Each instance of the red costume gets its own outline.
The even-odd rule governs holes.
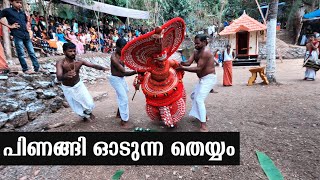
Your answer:
[[[121,56],[125,64],[130,68],[139,72],[139,74],[134,85],[137,87],[140,83],[143,92],[146,98],[146,109],[147,113],[152,120],[163,120],[167,126],[174,127],[177,123],[184,116],[186,99],[185,92],[182,80],[184,72],[182,71],[176,71],[175,68],[179,66],[179,62],[167,59],[177,50],[184,39],[185,24],[182,18],[174,18],[162,26],[157,28],[153,31],[139,37],[130,42],[123,48]]]

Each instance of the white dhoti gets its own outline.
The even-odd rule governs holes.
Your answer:
[[[191,95],[192,103],[192,107],[190,112],[189,115],[194,117],[198,119],[202,122],[206,122],[206,115],[205,100],[209,93],[212,88],[213,90],[213,88],[217,81],[217,76],[214,74],[209,74],[199,79],[198,85],[197,83],[195,87],[195,88]]]
[[[86,87],[82,81],[80,80],[77,84],[71,87],[69,86],[62,85],[61,88],[63,91],[65,97],[71,108],[75,113],[84,118],[89,118],[95,105],[92,97],[88,91]]]
[[[127,93],[129,92],[129,89],[124,77],[121,77],[109,75],[108,78],[111,85],[115,90],[117,95],[118,107],[119,107],[120,115],[121,119],[124,121],[128,121],[129,119],[129,106]]]
[[[310,60],[308,61],[318,62],[318,54],[316,50],[315,50],[311,52],[311,56],[309,51],[306,52],[306,57],[304,58]],[[306,78],[311,79],[315,79],[316,75],[316,73],[315,69],[307,67],[306,66],[305,77]]]

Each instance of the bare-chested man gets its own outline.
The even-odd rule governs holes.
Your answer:
[[[84,84],[81,80],[79,76],[79,71],[82,65],[100,70],[107,70],[107,68],[97,65],[91,63],[86,61],[80,60],[76,60],[76,45],[72,43],[65,43],[63,46],[63,50],[65,55],[64,59],[57,62],[56,65],[56,71],[57,79],[63,83],[61,87],[63,91],[65,97],[70,106],[74,112],[80,116],[85,120],[92,120],[96,117],[92,113],[94,106],[93,98],[92,98]]]
[[[126,71],[124,66],[124,62],[120,61],[121,55],[121,51],[126,44],[127,43],[125,39],[121,38],[116,41],[116,49],[114,53],[112,54],[111,59],[111,74],[108,78],[110,83],[115,90],[117,95],[118,106],[117,117],[121,117],[121,121],[120,124],[122,128],[130,128],[127,123],[129,119],[129,106],[127,94],[129,90],[129,89],[124,77],[126,76],[130,76],[136,74],[136,71]]]
[[[214,57],[210,50],[207,46],[208,42],[207,41],[207,36],[202,34],[195,36],[195,51],[193,55],[189,59],[187,62],[181,62],[182,66],[178,68],[187,71],[196,73],[199,78],[199,83],[196,85],[194,90],[191,95],[192,103],[192,108],[189,114],[191,116],[193,116],[200,120],[200,131],[204,132],[208,131],[206,123],[207,118],[206,110],[204,102],[210,91],[216,83],[217,79],[215,71],[215,62],[213,59]],[[183,66],[190,66],[194,60],[197,63],[197,67],[182,67]]]

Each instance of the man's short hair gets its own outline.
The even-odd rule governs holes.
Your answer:
[[[195,36],[195,39],[199,39],[202,43],[204,41],[208,42],[207,38],[209,38],[204,34],[199,34]]]
[[[116,42],[116,46],[119,48],[123,48],[127,43],[127,41],[123,38],[119,38]]]
[[[69,43],[64,43],[63,46],[63,51],[65,51],[69,49],[76,49],[76,45],[71,42],[67,42]]]

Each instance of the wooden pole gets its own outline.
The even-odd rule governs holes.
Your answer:
[[[259,4],[258,1],[259,0],[255,0],[256,3],[259,10],[261,16],[264,22],[265,25],[266,23],[266,21],[263,14]]]

